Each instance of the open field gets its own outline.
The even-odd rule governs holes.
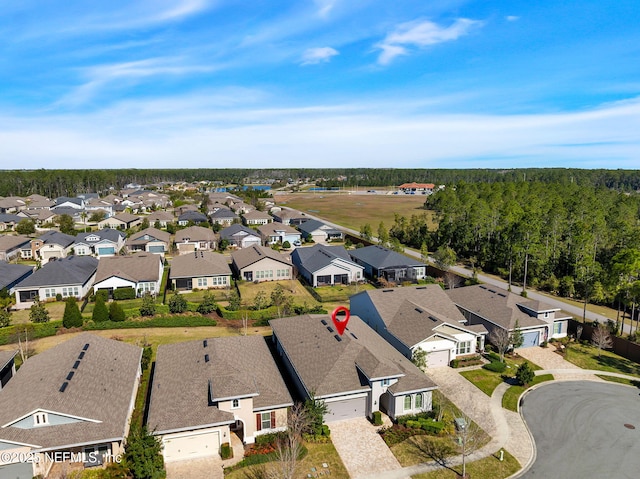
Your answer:
[[[426,214],[428,218],[432,219],[432,213],[422,208],[427,197],[420,195],[353,195],[333,193],[307,193],[276,195],[275,199],[279,205],[282,205],[325,218],[329,221],[359,231],[362,225],[369,223],[375,236],[378,225],[382,221],[388,229],[393,225],[395,213],[408,217],[412,215],[421,215]],[[430,228],[434,228],[434,224],[430,222]]]

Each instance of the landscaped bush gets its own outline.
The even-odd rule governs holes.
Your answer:
[[[232,320],[241,319],[245,316],[250,320],[254,320],[273,319],[277,317],[278,313],[277,307],[273,306],[259,310],[243,310],[233,311],[218,305],[218,314],[224,318]]]
[[[420,419],[418,420],[410,420],[406,422],[406,427],[412,429],[421,429],[430,434],[436,435],[440,434],[445,426],[443,422],[439,422],[432,419]]]
[[[406,425],[408,421],[420,421],[424,419],[434,419],[436,416],[436,411],[432,410],[433,411],[427,411],[412,415],[404,415],[397,418],[397,424],[402,425],[402,426]]]
[[[450,363],[450,366],[454,368],[465,367],[480,364],[482,364],[482,360],[480,355],[475,355],[471,356],[453,359]]]
[[[128,287],[126,288],[119,288],[114,290],[113,292],[113,296],[115,300],[122,300],[135,299],[136,295],[134,288]]]
[[[221,445],[221,450],[220,455],[223,460],[232,458],[233,456],[233,450],[228,442],[226,442]]]
[[[0,345],[4,345],[17,342],[17,335],[20,334],[24,341],[24,330],[27,328],[29,340],[52,336],[56,335],[57,331],[62,327],[62,321],[60,320],[41,323],[11,325],[0,329]]]
[[[493,362],[498,361],[496,362],[501,362],[501,358],[499,354],[495,352],[492,351],[487,354],[487,357]]]
[[[120,304],[113,300],[109,307],[109,320],[115,322],[120,322],[125,321],[126,317],[123,309]]]
[[[149,366],[151,362],[152,354],[152,349],[150,346],[146,346],[143,350],[141,361],[141,367],[142,371],[145,371]]]
[[[107,321],[99,323],[86,323],[83,329],[88,330],[121,329],[141,328],[154,327],[183,327],[206,326],[216,326],[216,321],[206,317],[195,315],[193,316],[159,316],[147,319],[135,321],[130,320],[121,322]]]
[[[375,426],[380,426],[383,424],[382,419],[381,412],[379,411],[374,411],[372,417],[373,415],[372,421]]]
[[[390,447],[396,444],[401,443],[411,437],[418,435],[427,435],[426,431],[419,429],[414,429],[399,425],[395,425],[385,428],[381,428],[379,432],[386,444]]]
[[[503,373],[506,369],[506,364],[500,361],[491,361],[493,362],[483,365],[482,367],[487,370],[498,373]]]

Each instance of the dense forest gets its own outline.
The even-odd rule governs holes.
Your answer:
[[[602,187],[536,182],[472,183],[460,182],[428,197],[425,207],[435,212],[438,228],[429,230],[426,216],[397,217],[389,235],[419,249],[424,243],[431,252],[444,248],[451,248],[459,258],[488,272],[497,273],[520,284],[535,286],[569,297],[588,298],[595,302],[612,302],[617,297],[630,304],[640,299],[640,195],[622,193]]]
[[[413,181],[448,185],[462,181],[469,183],[510,183],[519,181],[600,187],[622,191],[640,191],[640,170],[589,170],[556,168],[544,169],[467,169],[463,170],[443,169],[380,169],[130,169],[98,170],[0,170],[0,196],[26,196],[36,193],[52,198],[59,196],[74,196],[80,193],[107,193],[110,188],[119,189],[128,183],[149,184],[182,181],[216,181],[226,184],[242,184],[254,182],[275,181],[285,183],[289,180],[307,179],[320,186],[333,187],[370,186],[374,187],[391,186]]]

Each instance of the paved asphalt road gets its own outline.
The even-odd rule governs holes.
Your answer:
[[[584,310],[548,296],[529,290],[527,290],[528,298],[544,302],[552,306],[557,307],[578,318],[582,318]],[[496,278],[478,274],[478,279],[484,283],[489,284],[506,289],[509,287],[507,282]],[[350,233],[358,237],[360,232],[328,221],[325,219],[317,217],[305,212],[305,215],[312,219],[315,219],[336,228]],[[615,316],[609,317],[588,311],[586,311],[586,318],[589,320],[597,320],[600,322],[605,322],[609,319],[615,321]],[[458,274],[468,277],[472,277],[472,272],[464,267],[454,265],[451,269]],[[418,252],[405,248],[405,253],[410,256],[420,259],[420,255]],[[523,288],[516,286],[512,286],[512,293],[520,294]],[[623,327],[623,333],[629,333],[631,326],[626,323]],[[285,209],[296,211],[290,208],[283,207]]]
[[[520,477],[528,479],[540,478],[593,479],[637,479],[640,475],[640,397],[638,389],[609,383],[583,381],[577,382],[569,381],[552,383],[533,390],[524,397],[522,413],[534,437],[537,449],[536,459],[530,470]],[[625,424],[636,428],[630,430]]]

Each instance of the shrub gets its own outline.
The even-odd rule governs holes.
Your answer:
[[[109,297],[109,293],[107,290],[101,289],[96,292],[94,296],[94,301],[98,301],[97,300],[98,297],[102,297],[102,298],[105,303],[108,301]]]
[[[217,322],[207,317],[199,316],[157,316],[152,318],[141,320],[127,320],[120,322],[107,321],[100,323],[86,323],[83,329],[88,330],[124,329],[157,327],[184,327],[207,326],[215,326]]]
[[[110,321],[117,322],[121,322],[125,320],[125,313],[123,309],[117,301],[113,301],[109,307],[109,317]]]
[[[223,460],[232,458],[233,456],[233,450],[228,442],[226,442],[221,445],[221,457]]]
[[[517,370],[515,376],[519,383],[523,386],[527,386],[534,378],[535,374],[530,365],[526,360],[525,362],[520,365]]]
[[[92,313],[92,317],[93,321],[100,322],[109,320],[109,311],[106,305],[104,300],[103,295],[96,295],[96,300],[93,312]]]
[[[187,308],[187,302],[184,297],[177,292],[175,292],[170,298],[168,303],[169,307],[169,311],[174,314],[186,312]]]
[[[291,247],[291,245],[289,241],[285,241],[282,245],[282,248],[286,249],[290,249]]]
[[[5,309],[0,309],[0,328],[6,327],[10,325],[11,323],[11,312]]]
[[[40,301],[37,297],[33,304],[30,308],[30,311],[29,315],[30,319],[33,323],[44,323],[48,322],[50,318],[48,310],[45,307]]]
[[[207,291],[204,293],[202,302],[197,306],[197,312],[201,314],[208,314],[214,312],[217,308],[215,300],[214,295]]]
[[[148,293],[145,293],[142,300],[142,304],[139,309],[140,311],[140,315],[145,316],[153,316],[156,311],[156,306],[154,298]]]
[[[65,301],[65,308],[63,316],[63,326],[66,328],[82,327],[83,323],[83,319],[78,306],[77,301],[75,297],[68,297]]]
[[[501,362],[501,358],[499,354],[495,352],[492,351],[488,353],[487,356],[492,362],[499,361],[497,362]]]
[[[506,364],[500,361],[493,361],[490,363],[486,364],[482,366],[482,368],[493,372],[499,373],[503,373],[506,369]]]
[[[62,301],[62,294],[58,293],[57,293],[55,297],[56,301]]]
[[[380,426],[383,424],[382,419],[381,412],[379,411],[374,411],[373,413],[373,417],[372,421],[375,426]]]
[[[114,290],[113,292],[113,296],[114,300],[120,300],[135,299],[136,296],[134,288],[130,287],[125,287],[127,288],[119,288]]]
[[[146,346],[143,350],[141,361],[141,367],[142,371],[145,371],[149,366],[151,362],[152,354],[152,350],[150,346]]]

